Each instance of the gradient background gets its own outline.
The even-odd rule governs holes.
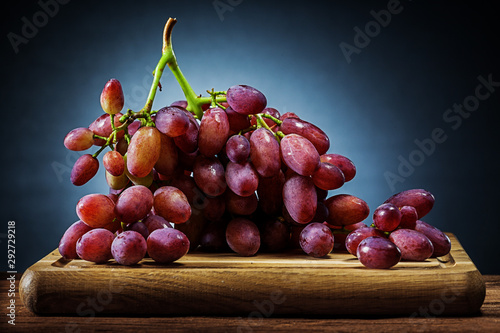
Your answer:
[[[271,106],[283,112],[296,112],[303,118],[321,126],[331,138],[333,152],[344,154],[354,161],[358,169],[357,177],[335,193],[355,194],[367,201],[372,210],[392,194],[410,188],[425,188],[436,196],[434,210],[424,220],[456,235],[483,274],[500,274],[498,167],[498,136],[500,88],[479,105],[478,109],[455,130],[442,119],[446,110],[475,92],[479,74],[500,82],[498,34],[499,22],[493,9],[477,5],[442,5],[427,1],[401,1],[402,9],[348,64],[339,46],[341,42],[354,44],[355,27],[362,29],[373,19],[369,11],[387,9],[387,1],[352,2],[312,1],[220,1],[234,4],[220,16],[211,1],[123,1],[72,1],[62,6],[16,54],[6,37],[9,32],[21,34],[24,16],[31,22],[42,7],[35,1],[10,1],[8,7],[2,9],[2,164],[2,180],[0,229],[1,271],[6,270],[6,239],[7,221],[16,220],[16,269],[21,272],[56,247],[65,229],[76,220],[75,205],[79,198],[88,193],[108,193],[101,169],[97,177],[83,187],[74,187],[69,180],[69,169],[80,154],[67,151],[62,144],[64,136],[73,128],[88,125],[101,114],[99,95],[106,81],[113,76],[121,81],[126,97],[126,107],[137,110],[143,106],[152,78],[151,73],[160,56],[163,25],[170,15],[179,21],[174,29],[173,44],[180,66],[196,92],[201,93],[208,89],[224,90],[235,84],[249,84],[265,93]],[[391,189],[384,176],[386,171],[397,173],[399,155],[406,158],[417,148],[413,140],[429,138],[434,128],[442,128],[448,137],[404,181]],[[163,92],[159,93],[153,106],[157,109],[183,97],[180,89],[170,73],[162,78]]]

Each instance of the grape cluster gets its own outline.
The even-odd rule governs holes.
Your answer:
[[[413,189],[398,193],[376,208],[373,214],[373,224],[369,226],[363,225],[349,233],[345,240],[345,246],[348,252],[358,257],[362,264],[370,268],[389,268],[397,264],[400,260],[415,261],[423,261],[431,257],[439,257],[448,254],[451,249],[451,243],[449,237],[439,229],[419,219],[426,215],[433,208],[435,197],[428,191],[421,189]]]
[[[79,258],[97,263],[104,263],[112,259],[122,265],[134,265],[147,256],[160,263],[170,263],[196,249],[214,252],[233,251],[242,256],[251,256],[259,252],[277,252],[292,248],[299,248],[312,257],[324,257],[333,250],[347,250],[356,255],[366,267],[389,268],[402,259],[423,260],[431,256],[443,255],[449,249],[447,237],[418,219],[428,213],[434,202],[432,195],[424,190],[412,190],[396,195],[375,210],[373,227],[368,227],[362,222],[369,216],[370,210],[366,202],[352,194],[336,194],[329,197],[329,191],[337,190],[356,176],[356,167],[350,159],[342,155],[329,153],[330,141],[326,133],[317,126],[290,112],[282,114],[276,109],[268,106],[266,96],[252,86],[236,85],[224,91],[207,91],[209,96],[203,97],[194,93],[179,68],[172,49],[170,37],[175,19],[169,19],[165,28],[162,56],[154,72],[152,88],[143,110],[123,112],[124,97],[120,81],[110,79],[103,88],[100,98],[103,113],[87,127],[76,128],[68,133],[64,140],[65,147],[74,151],[83,151],[97,146],[97,152],[84,154],[74,163],[70,181],[77,186],[84,185],[97,174],[100,164],[98,156],[109,148],[102,158],[109,194],[87,194],[77,202],[76,211],[79,219],[66,230],[59,244],[60,255],[68,259]],[[169,66],[187,98],[157,110],[151,109],[163,69]]]

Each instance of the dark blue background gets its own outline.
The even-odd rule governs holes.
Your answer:
[[[40,4],[35,1],[19,1],[2,9],[2,139],[0,240],[5,254],[7,221],[16,221],[16,270],[22,271],[56,247],[63,232],[76,219],[75,204],[84,194],[107,191],[101,170],[96,178],[83,187],[74,187],[69,180],[69,170],[79,154],[67,151],[62,143],[67,132],[76,127],[87,126],[102,113],[98,98],[105,82],[113,76],[121,81],[126,95],[126,106],[136,110],[142,108],[152,78],[151,73],[160,56],[163,25],[170,16],[178,18],[172,39],[179,64],[195,91],[202,93],[209,89],[224,90],[235,84],[248,84],[266,93],[268,104],[283,112],[294,112],[324,128],[332,141],[332,152],[344,154],[357,164],[358,176],[335,193],[352,193],[367,201],[372,210],[395,192],[411,188],[425,188],[436,195],[435,208],[424,220],[456,235],[483,274],[499,274],[499,227],[498,116],[500,91],[495,91],[455,129],[443,119],[446,110],[474,95],[479,76],[500,82],[498,37],[499,25],[493,9],[485,5],[445,5],[427,1],[401,1],[398,12],[387,25],[373,32],[368,44],[352,55],[349,64],[339,46],[342,42],[354,45],[355,28],[373,27],[371,11],[387,10],[388,1],[355,2],[309,1],[218,1],[230,5],[217,11],[212,1],[72,1],[59,7],[57,13],[43,21]],[[384,175],[388,172],[397,173],[401,158],[417,157],[415,140],[429,139],[434,128],[442,128],[447,139],[435,147],[406,178],[390,187]],[[171,73],[162,78],[163,91],[158,94],[154,107],[159,108],[183,96]],[[32,23],[34,15],[41,27],[15,53],[7,36],[10,32],[22,35],[23,18]],[[6,255],[2,255],[0,265],[6,271]]]

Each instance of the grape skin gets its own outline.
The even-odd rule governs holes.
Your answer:
[[[184,193],[180,190],[171,186],[162,186],[154,192],[154,208],[156,213],[164,218],[168,221],[177,224],[187,222],[191,215],[191,207]]]
[[[147,176],[152,170],[160,156],[161,150],[161,136],[159,131],[153,127],[141,127],[133,136],[130,143],[127,154],[127,169],[130,174],[136,177],[142,178]]]
[[[391,203],[398,207],[409,206],[413,206],[417,211],[418,218],[421,218],[431,211],[433,207],[435,200],[434,196],[430,192],[423,189],[412,189],[397,193],[385,201],[385,203]]]
[[[365,267],[375,269],[387,269],[397,264],[401,259],[401,251],[396,245],[386,238],[378,236],[370,236],[360,242],[357,249],[357,256],[359,260]]]
[[[434,249],[433,254],[432,252],[432,257],[438,257],[446,255],[450,252],[451,248],[451,242],[448,236],[439,229],[425,222],[418,220],[414,229],[422,233],[432,242]]]
[[[276,175],[280,172],[281,165],[280,154],[280,145],[272,133],[268,130],[262,127],[253,132],[250,137],[250,160],[261,177],[272,177]]]
[[[77,259],[78,255],[76,252],[76,244],[79,239],[86,233],[93,229],[82,221],[80,220],[75,222],[66,230],[61,239],[59,243],[58,249],[61,255],[66,259]]]
[[[348,252],[357,257],[357,249],[361,241],[368,237],[375,236],[385,237],[383,232],[375,228],[366,226],[354,230],[350,232],[347,236],[345,240],[345,246]]]
[[[143,218],[142,222],[146,227],[150,235],[154,230],[159,229],[166,228],[170,228],[172,227],[169,222],[162,217],[158,215],[148,215],[144,220]]]
[[[190,120],[184,111],[177,107],[173,106],[169,106],[160,109],[156,114],[155,123],[157,129],[162,133],[172,138],[177,137],[186,133],[190,125]]]
[[[230,127],[227,115],[223,109],[219,107],[209,109],[204,113],[200,123],[198,138],[198,148],[200,153],[208,157],[214,156],[222,150],[229,136]]]
[[[284,205],[289,213],[293,220],[303,224],[310,222],[315,216],[317,205],[317,196],[314,184],[311,178],[298,175],[294,175],[285,181],[283,188],[283,197]]]
[[[114,234],[110,231],[102,228],[98,228],[89,231],[82,236],[77,242],[76,247],[76,251],[78,255],[81,259],[93,262],[99,264],[104,263],[113,258],[111,251],[111,246],[114,239]]]
[[[254,88],[246,85],[236,85],[231,87],[227,91],[227,102],[232,109],[238,113],[246,115],[261,113],[267,105],[267,101],[265,97],[261,92]]]
[[[89,154],[85,154],[80,156],[77,160],[73,166],[70,177],[71,182],[76,186],[81,186],[87,183],[91,179],[95,176],[99,168],[99,164],[98,160]]]
[[[344,174],[345,182],[347,182],[351,180],[355,177],[356,173],[356,168],[354,164],[351,160],[344,156],[339,154],[324,154],[320,156],[320,161],[323,162],[332,164],[338,167],[342,172]]]
[[[226,167],[225,176],[226,181],[227,185],[232,191],[238,195],[243,197],[251,195],[257,190],[259,178],[257,173],[251,164],[248,162],[240,164],[232,162],[229,162]]]
[[[286,135],[293,134],[297,134],[305,138],[312,143],[315,148],[320,156],[326,153],[330,147],[330,141],[326,133],[316,126],[308,122],[298,118],[292,117],[288,117],[283,120],[280,126],[280,130]]]
[[[316,222],[314,222],[307,225],[301,232],[299,237],[299,241],[300,245],[304,252],[313,257],[319,258],[325,256],[330,253],[333,249],[334,245],[334,237],[330,229],[326,225]]]
[[[431,241],[423,234],[415,230],[407,229],[399,229],[392,232],[389,236],[389,240],[393,242],[401,251],[401,258],[405,260],[414,261],[423,261],[432,256],[434,249]]]
[[[171,263],[186,255],[190,247],[190,242],[186,235],[180,231],[172,228],[164,228],[155,230],[150,234],[147,240],[147,247],[148,253],[153,260],[159,263]]]
[[[243,218],[236,218],[230,221],[226,229],[226,239],[229,246],[232,250],[242,256],[252,256],[256,254],[260,247],[260,234],[259,230],[255,224],[251,221],[247,219]]]
[[[153,195],[149,189],[142,185],[135,185],[126,189],[121,193],[115,206],[115,212],[116,216],[119,220],[128,224],[141,220],[147,216],[153,206]]]
[[[312,176],[313,181],[316,186],[321,189],[326,190],[334,190],[342,187],[345,181],[344,176],[342,172],[339,168],[332,164],[324,162],[320,162],[319,167]]]
[[[162,175],[169,178],[173,176],[177,168],[178,164],[178,154],[176,146],[173,139],[162,133],[160,133],[161,142],[160,147],[160,153],[157,161],[154,166],[155,170]]]
[[[294,134],[288,134],[281,141],[281,152],[284,163],[295,172],[303,176],[311,176],[320,167],[320,157],[316,149],[310,141],[300,135]]]
[[[401,221],[399,226],[400,228],[411,229],[415,229],[417,220],[418,220],[418,216],[417,212],[415,208],[411,206],[404,206],[400,208],[401,214]]]
[[[122,265],[132,265],[136,264],[141,261],[144,257],[147,251],[147,245],[146,241],[143,236],[139,233],[131,230],[127,230],[119,234],[113,241],[111,245],[111,251],[112,255],[116,262]]]
[[[226,154],[230,161],[236,163],[241,163],[246,162],[250,154],[250,143],[247,138],[242,135],[232,135],[228,140],[226,144]]]
[[[93,228],[102,228],[112,223],[115,216],[114,208],[115,204],[109,197],[103,194],[90,194],[81,198],[78,202],[76,208],[76,212],[79,218],[88,225]]]
[[[110,79],[105,85],[102,91],[100,96],[100,100],[101,106],[104,111],[109,114],[116,114],[122,110],[124,105],[124,96],[121,84],[117,79]]]
[[[93,122],[89,125],[89,129],[95,134],[103,137],[108,138],[112,132],[111,122],[110,115],[105,113],[99,117]],[[114,117],[114,122],[116,128],[122,125],[122,124],[119,120],[122,115],[121,113],[117,113]],[[106,142],[104,139],[94,138],[94,145],[99,146],[103,146]],[[117,140],[120,140],[125,134],[124,130],[117,131]]]
[[[227,184],[225,180],[225,171],[223,166],[219,160],[215,157],[208,157],[201,155],[196,157],[193,168],[193,177],[196,184],[205,194],[212,196],[217,196],[222,194],[226,190]]]
[[[64,144],[67,149],[74,151],[82,151],[90,148],[93,146],[94,142],[93,136],[94,134],[90,129],[81,127],[80,128],[76,128],[69,132],[66,136],[64,140]]]
[[[373,216],[373,220],[375,225],[379,230],[386,231],[392,231],[396,229],[400,225],[401,219],[401,213],[399,209],[394,205],[389,203],[385,203],[377,207],[374,212]]]
[[[367,203],[363,200],[352,195],[344,194],[339,194],[326,199],[325,204],[329,211],[329,215],[327,221],[330,224],[336,226],[343,226],[357,223],[362,221],[368,217],[370,211]]]
[[[103,165],[106,170],[107,171],[112,175],[117,177],[123,174],[125,169],[125,164],[123,158],[123,157],[119,152],[115,151],[109,151],[104,154],[103,159]]]

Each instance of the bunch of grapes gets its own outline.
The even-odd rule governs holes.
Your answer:
[[[297,247],[313,257],[324,257],[335,248],[352,250],[357,241],[355,253],[366,267],[386,268],[393,265],[376,265],[373,261],[388,261],[377,254],[377,244],[384,241],[394,245],[394,258],[407,243],[416,244],[416,236],[408,235],[407,230],[424,233],[434,243],[436,238],[428,235],[430,228],[417,219],[427,214],[429,202],[420,203],[417,197],[406,194],[397,195],[375,211],[374,219],[375,227],[367,227],[363,222],[369,215],[370,209],[364,200],[350,194],[338,194],[328,197],[329,191],[337,190],[356,176],[356,167],[348,157],[328,152],[331,142],[323,130],[292,112],[281,114],[277,109],[267,106],[267,99],[258,89],[245,85],[235,85],[224,91],[207,91],[209,96],[203,97],[194,93],[179,69],[171,47],[171,32],[176,20],[170,19],[165,28],[163,55],[155,70],[152,88],[145,107],[136,113],[130,109],[122,113],[124,97],[120,81],[110,79],[103,88],[100,100],[104,113],[88,126],[71,130],[64,139],[65,147],[76,152],[98,147],[95,153],[82,155],[73,166],[70,179],[74,185],[82,186],[96,175],[100,164],[98,158],[101,152],[106,181],[110,190],[108,194],[89,194],[79,200],[75,209],[80,220],[69,227],[60,241],[59,250],[62,256],[69,259],[79,258],[101,264],[112,259],[123,265],[134,265],[147,256],[160,263],[170,263],[197,249],[205,251],[233,251],[242,256],[251,256],[260,251],[277,252]],[[167,65],[173,71],[187,99],[178,101],[154,111],[152,105],[162,72]],[[403,259],[419,260],[409,256]]]

